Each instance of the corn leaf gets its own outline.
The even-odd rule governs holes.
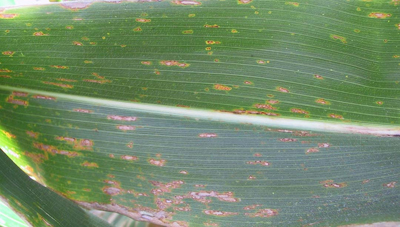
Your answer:
[[[17,8],[5,8],[0,14],[0,147],[17,165],[38,182],[84,208],[115,212],[136,220],[171,226],[303,226],[333,226],[379,222],[400,221],[399,166],[400,126],[400,13],[398,1],[310,0],[291,2],[276,0],[178,1],[139,0],[135,1],[108,1],[68,2]]]

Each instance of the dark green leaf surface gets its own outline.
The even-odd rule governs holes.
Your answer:
[[[7,10],[0,14],[0,42],[6,44],[0,47],[0,143],[5,153],[37,181],[85,207],[121,213],[133,219],[174,226],[266,226],[299,226],[303,225],[328,226],[386,221],[399,221],[400,208],[399,179],[400,90],[399,1],[303,1],[295,2],[254,0],[250,1],[140,1],[136,2],[51,5]]]

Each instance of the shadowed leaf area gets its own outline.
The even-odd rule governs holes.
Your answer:
[[[334,226],[381,222],[400,221],[399,166],[400,126],[400,1],[309,0],[289,2],[275,0],[179,1],[124,1],[62,3],[0,10],[0,148],[39,185],[15,169],[15,183],[7,176],[11,163],[1,164],[0,195],[32,223],[48,223],[56,227],[65,221],[91,225],[97,220],[58,210],[70,206],[116,212],[136,220],[171,226]],[[24,194],[31,187],[30,193],[51,193],[60,203],[49,208]],[[61,213],[75,216],[66,219]]]

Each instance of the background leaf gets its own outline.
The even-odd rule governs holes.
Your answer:
[[[75,225],[88,226],[111,226],[104,221],[91,214],[86,212],[74,203],[56,194],[56,193],[32,180],[20,169],[2,152],[0,152],[0,183],[1,185],[0,192],[2,200],[8,204],[12,208],[25,217],[27,222],[28,222],[33,226],[71,226]]]
[[[18,215],[16,215],[14,211],[7,206],[2,202],[0,200],[0,209],[1,207],[0,216],[0,226],[6,227],[7,226],[25,227],[28,226]]]
[[[114,1],[90,3],[70,3],[7,10],[0,14],[0,42],[8,44],[1,50],[0,82],[1,128],[0,144],[7,155],[36,180],[84,207],[120,213],[134,219],[172,226],[203,225],[295,226],[304,225],[326,226],[399,220],[399,145],[399,61],[399,7],[396,1],[249,1],[190,1],[132,2]]]

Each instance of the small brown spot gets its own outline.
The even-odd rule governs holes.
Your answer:
[[[270,103],[271,104],[277,104],[280,102],[277,100],[267,100],[266,102]]]
[[[315,102],[323,105],[330,105],[330,102],[325,100],[326,99],[320,98],[316,100],[315,101]]]
[[[292,135],[296,136],[305,137],[309,137],[318,136],[318,134],[307,132],[309,131],[295,131],[291,133],[293,134]]]
[[[115,158],[115,155],[113,154],[109,154],[110,159],[111,158]]]
[[[149,162],[151,165],[162,166],[164,166],[166,162],[166,160],[162,159],[158,160],[154,159],[150,159]]]
[[[204,27],[207,28],[219,28],[219,25],[215,24],[213,25],[205,24]]]
[[[75,26],[69,25],[65,26],[66,29],[72,30],[74,27]]]
[[[329,148],[331,145],[332,144],[326,143],[318,143],[318,147],[321,148]]]
[[[305,114],[308,115],[309,113],[309,112],[302,109],[296,108],[292,108],[291,111],[293,113]]]
[[[280,92],[287,93],[291,92],[286,88],[282,87],[276,87],[276,90]]]
[[[266,104],[255,104],[255,107],[259,109],[263,109],[276,110],[276,108],[270,105]]]
[[[187,175],[189,173],[185,170],[181,170],[179,173]]]
[[[257,157],[262,157],[262,154],[258,153],[255,153],[254,156]]]
[[[228,212],[213,210],[204,210],[203,212],[208,215],[212,215],[216,216],[225,217],[230,216],[237,215],[240,213],[234,212]]]
[[[123,155],[120,157],[125,160],[131,161],[138,160],[138,157],[137,156]]]
[[[255,161],[248,161],[245,163],[252,165],[256,165],[269,166],[270,164],[270,163],[266,161],[262,161],[259,160]]]
[[[39,134],[38,132],[28,131],[26,131],[26,135],[27,133],[28,135],[29,136],[36,139],[38,138]]]
[[[136,18],[135,21],[138,22],[143,23],[147,23],[151,22],[151,19],[140,18]]]
[[[34,153],[30,153],[25,151],[23,154],[24,154],[24,156],[31,158],[33,162],[37,163],[41,163],[44,161],[42,160],[47,160],[48,158],[43,154]],[[29,171],[32,172],[34,171]]]
[[[381,105],[383,105],[383,102],[381,101],[376,101],[376,104]]]
[[[279,141],[284,142],[296,142],[297,140],[298,139],[290,138],[283,138],[279,139]]]
[[[14,99],[14,96],[12,95],[10,95],[6,100],[7,103],[15,104],[17,105],[28,106],[29,102],[28,104],[28,101],[18,99]]]
[[[11,133],[10,133],[6,131],[2,130],[3,134],[9,139],[14,139],[17,137]]]
[[[68,66],[56,65],[50,65],[50,67],[60,69],[68,69],[69,67]]]
[[[143,29],[139,26],[135,28],[132,30],[135,32],[141,32],[142,30]]]
[[[183,198],[191,198],[196,201],[203,203],[207,203],[206,204],[211,202],[212,201],[206,198],[210,198],[208,197],[216,198],[221,201],[226,202],[237,202],[241,201],[240,198],[237,198],[233,197],[233,193],[231,192],[224,192],[220,193],[215,191],[200,191],[198,192],[190,192]]]
[[[39,99],[52,100],[56,100],[56,98],[51,96],[38,95],[34,95],[33,97],[32,95],[32,98]]]
[[[15,52],[13,51],[3,51],[2,54],[7,56],[12,57],[13,56]]]
[[[324,79],[321,75],[315,74],[314,73],[314,78],[322,80]]]
[[[80,165],[82,166],[94,168],[98,168],[99,167],[98,164],[93,162],[91,163],[87,161],[84,162]]]
[[[87,188],[83,188],[83,191],[90,192],[91,192],[91,189]]]
[[[263,206],[259,204],[254,204],[252,205],[251,205],[243,207],[244,210],[253,210],[260,206]]]
[[[33,70],[42,71],[44,71],[46,69],[42,67],[33,67]]]
[[[368,182],[371,180],[368,179],[364,180],[363,179],[362,184],[370,183]]]
[[[221,44],[221,42],[220,41],[206,40],[206,42],[205,40],[206,44],[211,45],[217,44]]]
[[[285,5],[290,5],[296,7],[300,6],[299,5],[299,3],[297,2],[285,2]]]
[[[77,108],[79,109],[73,109],[74,112],[87,113],[91,113],[94,111],[85,109]]]
[[[60,81],[69,82],[77,82],[77,80],[68,79],[62,78],[57,78],[56,80]]]
[[[373,12],[369,14],[368,17],[372,18],[383,19],[388,18],[386,17],[391,17],[391,14],[378,12]]]
[[[134,126],[123,125],[119,125],[115,127],[117,127],[117,129],[124,131],[129,131],[134,130],[137,128]]]
[[[344,44],[348,43],[347,42],[346,38],[345,37],[332,34],[331,36],[330,34],[330,38],[331,38],[335,40],[339,40]]]
[[[129,148],[133,148],[133,144],[134,146],[133,142],[129,142],[126,146]]]
[[[309,148],[306,152],[306,154],[319,152],[319,149],[317,148]]]
[[[252,85],[254,84],[250,81],[244,81],[244,84],[251,85]]]
[[[278,215],[278,210],[274,209],[259,209],[257,212],[253,213],[245,213],[246,216],[253,217],[258,217],[267,218]]]
[[[256,179],[256,177],[252,175],[249,175],[248,180],[252,180]]]
[[[114,196],[120,194],[121,190],[121,189],[114,187],[104,187],[103,190],[103,192],[112,196]]]
[[[22,97],[27,97],[28,93],[24,92],[13,91],[12,94],[12,95]]]
[[[332,114],[334,113],[330,114],[329,113],[328,117],[338,119],[344,119],[342,115]]]
[[[200,138],[213,138],[217,137],[217,134],[213,133],[202,133],[198,135]]]
[[[92,150],[93,142],[92,140],[86,139],[82,139],[76,140],[75,138],[67,137],[57,137],[56,139],[60,140],[64,140],[69,142],[73,142],[74,144],[74,149],[79,150]]]
[[[70,89],[74,87],[73,85],[65,84],[50,82],[46,81],[42,81],[42,83],[46,84],[60,87],[64,88],[68,88]]]
[[[239,32],[235,29],[233,29],[232,28],[231,33],[237,33]]]
[[[344,182],[340,183],[336,183],[332,180],[328,180],[324,181],[318,182],[326,188],[340,188],[345,187],[348,185]]]
[[[383,186],[389,188],[394,188],[396,183],[395,181],[391,181],[393,182],[385,183],[384,182]]]
[[[57,147],[40,143],[33,143],[33,145],[34,147],[43,151],[48,152],[52,154],[56,154],[65,155],[69,157],[75,157],[79,155],[77,152],[68,151],[62,150],[58,150]]]
[[[174,207],[173,209],[177,211],[183,211],[187,212],[191,210],[190,206],[189,205],[188,203],[185,207]]]
[[[94,72],[92,72],[91,75],[95,76],[97,78],[102,80],[106,78],[104,76],[100,76],[98,73]]]
[[[0,19],[13,19],[18,16],[20,15],[18,14],[0,14]]]
[[[190,64],[182,62],[180,62],[172,60],[162,60],[164,61],[160,61],[161,66],[162,65],[169,66],[178,66],[182,68],[185,68],[190,66]]]
[[[175,180],[177,181],[167,182],[169,183],[164,183],[157,181],[149,181],[151,184],[157,187],[158,188],[154,189],[151,190],[152,194],[157,195],[161,195],[165,193],[166,192],[170,193],[172,189],[180,188],[182,184],[184,184],[185,183],[181,180]]]
[[[97,83],[102,84],[106,83],[110,83],[112,81],[108,80],[99,80],[87,79],[83,79],[84,82]]]
[[[194,187],[206,188],[205,187],[207,186],[203,184],[195,184]]]
[[[175,0],[171,2],[172,4],[179,5],[189,5],[196,6],[201,5],[201,2],[189,0],[184,0],[178,1],[180,0]]]
[[[257,63],[260,64],[264,64],[269,63],[269,61],[259,60],[257,60]]]
[[[254,0],[238,0],[238,4],[248,4],[252,2]]]
[[[47,36],[50,34],[46,34],[41,31],[37,32],[35,32],[34,31],[33,36]]]
[[[400,28],[400,22],[399,24],[395,24],[395,25],[399,30]]]
[[[136,121],[137,119],[137,117],[125,116],[112,115],[108,115],[107,118],[108,119],[114,120],[125,121]]]
[[[173,201],[169,199],[161,198],[156,198],[156,203],[157,207],[161,210],[164,210],[171,207]],[[177,207],[173,207],[173,208],[175,211]],[[188,207],[189,209],[190,211],[190,207]]]
[[[11,70],[4,68],[6,69],[2,68],[4,69],[0,69],[0,72],[12,72],[12,70]]]
[[[73,45],[79,46],[83,46],[83,44],[82,43],[77,41],[73,41],[73,43],[72,41]]]
[[[0,75],[0,78],[11,78],[11,76],[7,75]]]
[[[213,87],[214,89],[219,90],[229,91],[233,89],[231,87],[219,84],[215,84]]]
[[[146,65],[150,65],[153,63],[150,61],[141,61],[141,64]]]

